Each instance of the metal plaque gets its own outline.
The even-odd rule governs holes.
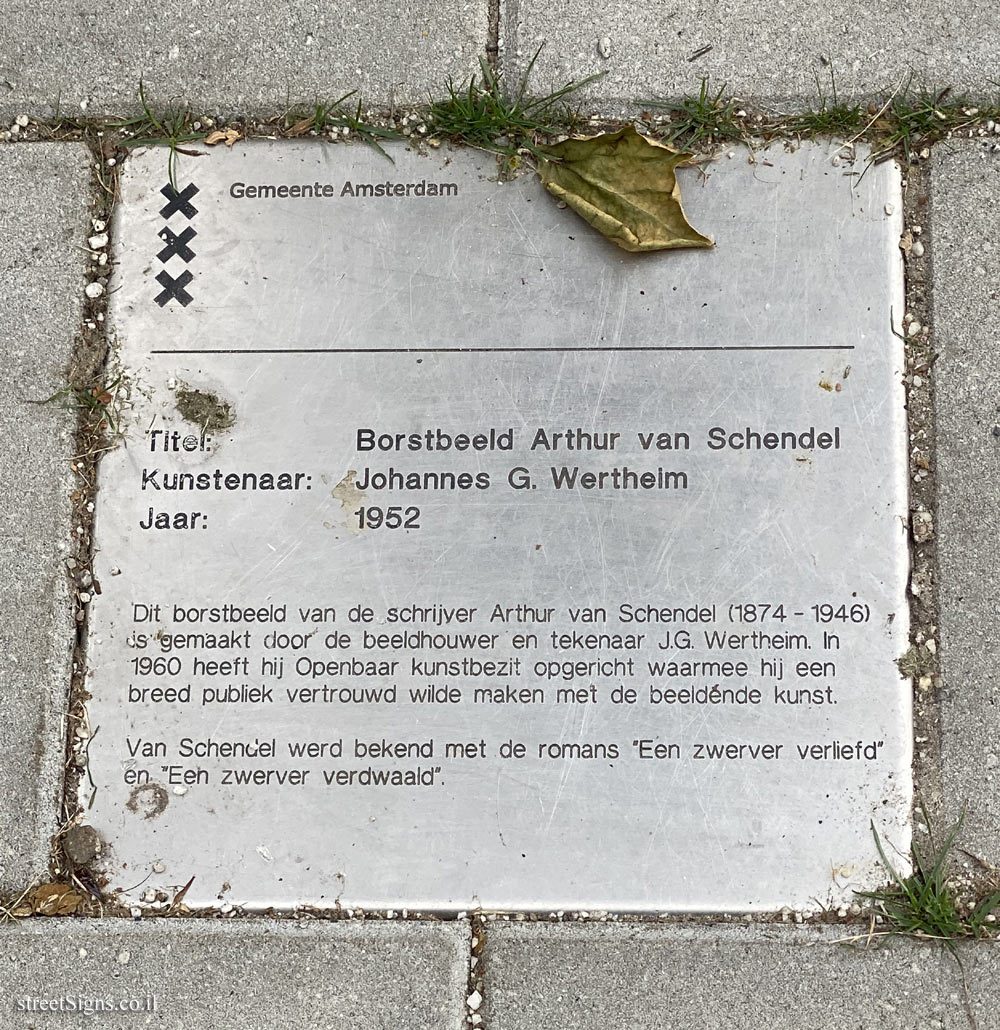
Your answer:
[[[469,150],[390,148],[391,160],[364,146],[259,142],[177,156],[171,181],[165,150],[137,152],[121,175],[109,319],[131,400],[120,444],[101,461],[89,662],[91,744],[83,807],[103,838],[110,882],[135,900],[167,897],[192,879],[185,904],[463,909],[765,910],[840,904],[883,879],[871,827],[901,852],[909,843],[911,729],[909,691],[893,663],[907,645],[906,446],[901,344],[892,329],[903,308],[899,170],[892,164],[845,166],[820,144],[750,156],[741,148],[681,174],[686,212],[714,249],[626,254],[548,196],[531,173],[500,183],[493,157]]]

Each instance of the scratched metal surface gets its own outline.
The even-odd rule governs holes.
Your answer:
[[[621,252],[548,198],[531,175],[499,185],[491,158],[467,151],[392,152],[395,164],[364,147],[259,143],[177,160],[178,202],[169,200],[163,151],[139,152],[125,168],[116,216],[112,325],[133,390],[126,442],[102,461],[95,563],[103,591],[92,603],[90,772],[99,789],[87,814],[107,842],[111,882],[135,896],[195,880],[185,901],[287,907],[301,903],[447,909],[759,910],[836,903],[881,880],[869,823],[904,851],[909,838],[911,728],[907,686],[892,665],[907,641],[905,436],[900,346],[889,325],[902,312],[899,176],[891,162],[869,170],[858,185],[820,144],[767,152],[752,166],[743,150],[681,175],[692,224],[716,239],[715,249],[634,256]],[[521,676],[410,676],[408,655],[362,651],[362,631],[384,632],[390,605],[476,607],[472,630],[499,633],[495,651],[472,650],[475,659],[522,657]],[[288,606],[282,631],[311,637],[286,655],[283,678],[262,674],[261,660],[280,657],[254,625],[250,649],[196,651],[205,659],[248,661],[214,676],[194,672],[190,650],[177,673],[140,663],[163,652],[156,634],[227,629],[174,624],[172,606]],[[391,433],[440,428],[450,433],[514,429],[511,452],[362,454],[354,448],[358,426]],[[213,391],[234,407],[236,423],[193,452],[151,453],[152,430],[197,434],[175,408],[181,390]],[[299,492],[156,491],[142,472],[302,472]],[[684,471],[687,490],[554,490],[550,467]],[[488,472],[490,489],[443,492],[351,490],[344,477],[388,469]],[[840,450],[710,451],[707,433],[747,429],[841,431]],[[691,626],[690,649],[665,626],[621,625],[618,605],[718,606],[715,622]],[[649,704],[648,688],[717,684],[761,688],[760,705]],[[319,685],[399,689],[396,703],[291,704],[285,691]],[[621,432],[615,452],[530,450],[536,429]],[[585,674],[568,681],[535,675],[533,662],[633,657],[635,678]],[[295,660],[400,659],[394,677],[296,676]],[[323,771],[431,769],[432,786],[325,786]],[[344,182],[456,182],[458,197],[342,197]],[[579,631],[646,634],[637,651],[552,650],[549,633]],[[276,741],[277,758],[181,758],[180,741]],[[419,531],[358,530],[353,510],[387,504],[420,506]],[[748,675],[653,677],[648,660],[747,660]],[[709,650],[706,630],[803,634],[812,650],[781,652],[748,640]],[[235,199],[231,185],[331,184],[332,198]],[[433,744],[434,758],[354,759],[354,740]],[[303,786],[224,785],[225,770],[311,770]],[[271,702],[201,705],[201,689],[230,684],[273,687]],[[473,703],[474,687],[543,687],[545,704]],[[782,744],[778,758],[694,758],[697,745]],[[874,743],[875,758],[798,758],[796,745]],[[494,605],[555,608],[549,625],[488,623]],[[189,685],[193,701],[128,703],[128,688]],[[732,624],[730,604],[785,605],[783,622]],[[459,704],[411,704],[407,690],[432,682],[464,691]],[[688,432],[690,450],[643,452],[637,433]],[[811,607],[866,605],[867,622],[818,624]],[[775,704],[774,688],[830,688],[823,706]],[[619,756],[547,758],[549,744],[617,745]],[[287,743],[340,741],[343,758],[290,758]],[[573,625],[569,608],[606,607],[608,625]],[[556,688],[595,684],[598,701],[556,702]],[[335,607],[336,625],[303,625],[298,607]],[[678,745],[681,758],[640,758],[637,740]],[[162,513],[201,513],[193,529],[154,527]],[[801,659],[834,661],[818,678],[794,674]],[[536,490],[509,488],[507,470],[529,468]],[[538,632],[538,650],[514,651],[512,632]],[[167,768],[210,777],[176,791]],[[638,690],[636,704],[613,704],[610,691],[624,683]],[[760,659],[784,659],[783,679],[760,676]],[[352,604],[374,609],[371,625],[349,623]],[[333,631],[353,638],[344,654],[324,646]],[[474,743],[467,758],[444,757],[446,743]],[[501,744],[523,742],[525,758],[499,758]],[[823,629],[840,637],[840,651],[822,651]]]

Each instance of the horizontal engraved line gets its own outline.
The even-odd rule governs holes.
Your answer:
[[[644,346],[602,347],[463,347],[441,348],[414,347],[410,348],[272,348],[250,349],[186,349],[176,350],[154,349],[151,354],[303,354],[327,353],[336,354],[423,353],[499,353],[522,352],[540,353],[589,352],[630,352],[643,351],[662,352],[695,351],[703,352],[718,351],[828,351],[855,350],[855,345],[806,345],[796,346],[765,345],[761,346]]]

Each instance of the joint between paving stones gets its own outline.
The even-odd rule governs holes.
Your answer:
[[[925,808],[938,828],[953,823],[958,814],[943,811],[941,804],[941,730],[939,701],[940,667],[937,651],[939,608],[935,523],[937,508],[937,471],[933,368],[936,357],[933,333],[930,286],[933,257],[933,226],[931,222],[929,169],[922,163],[904,167],[904,225],[901,243],[905,264],[905,309],[901,321],[906,353],[904,376],[908,439],[909,522],[908,529],[911,563],[908,593],[910,612],[910,648],[900,660],[900,674],[912,674],[914,750],[913,765],[915,808],[913,818],[915,832],[920,832],[920,810]]]
[[[495,72],[499,70],[500,37],[501,5],[502,0],[488,0],[488,10],[487,39],[485,49],[487,64]]]
[[[468,1023],[475,1028],[483,1028],[483,1017],[481,1012],[487,991],[485,962],[483,958],[487,940],[487,919],[482,912],[475,912],[470,915],[470,947],[468,981],[466,1001]]]
[[[90,224],[86,243],[91,260],[81,316],[67,378],[69,397],[76,401],[77,417],[75,452],[70,462],[77,484],[72,497],[74,554],[67,564],[76,630],[73,645],[65,727],[65,768],[61,827],[52,842],[50,872],[56,882],[72,882],[104,912],[103,892],[88,864],[99,854],[100,842],[95,832],[84,824],[85,814],[79,800],[79,786],[88,772],[87,750],[94,731],[88,725],[86,703],[90,696],[87,686],[87,660],[90,600],[102,590],[93,573],[93,531],[98,465],[103,452],[116,444],[114,426],[120,410],[120,398],[107,392],[110,363],[114,357],[107,330],[108,282],[111,269],[112,215],[117,192],[117,169],[113,160],[109,167],[101,135],[90,131],[83,137],[91,156]]]

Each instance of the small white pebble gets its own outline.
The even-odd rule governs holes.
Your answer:
[[[601,57],[605,59],[611,57],[612,47],[611,37],[605,36],[598,39],[598,52]]]
[[[482,996],[478,990],[474,990],[468,997],[467,1002],[469,1008],[475,1012],[481,1006],[482,1000]]]
[[[93,299],[101,297],[105,291],[103,285],[97,282],[92,282],[87,284],[84,291],[87,297]]]
[[[78,954],[81,959],[85,959],[88,955],[88,951],[84,948],[79,948]]]
[[[187,786],[175,786],[173,789],[173,794],[177,796],[183,796],[187,794],[188,790]]]
[[[129,951],[125,950],[118,953],[117,958],[118,963],[124,966],[128,964],[130,960],[131,956]]]
[[[108,244],[109,239],[106,233],[92,236],[88,239],[88,246],[93,250],[100,250],[106,247]]]
[[[918,239],[912,244],[911,251],[912,256],[917,258],[922,257],[925,251],[924,244]]]
[[[884,206],[884,211],[887,216],[891,216],[894,212],[894,206],[890,203],[886,203]]]
[[[153,863],[152,868],[153,872],[157,873],[161,873],[165,872],[165,865],[161,861],[157,861]]]
[[[92,226],[95,232],[100,233],[104,231],[106,227],[106,221],[99,219],[93,219],[92,222]]]
[[[20,128],[24,128],[28,126],[29,122],[28,116],[23,114],[16,117],[15,121],[16,125]]]

